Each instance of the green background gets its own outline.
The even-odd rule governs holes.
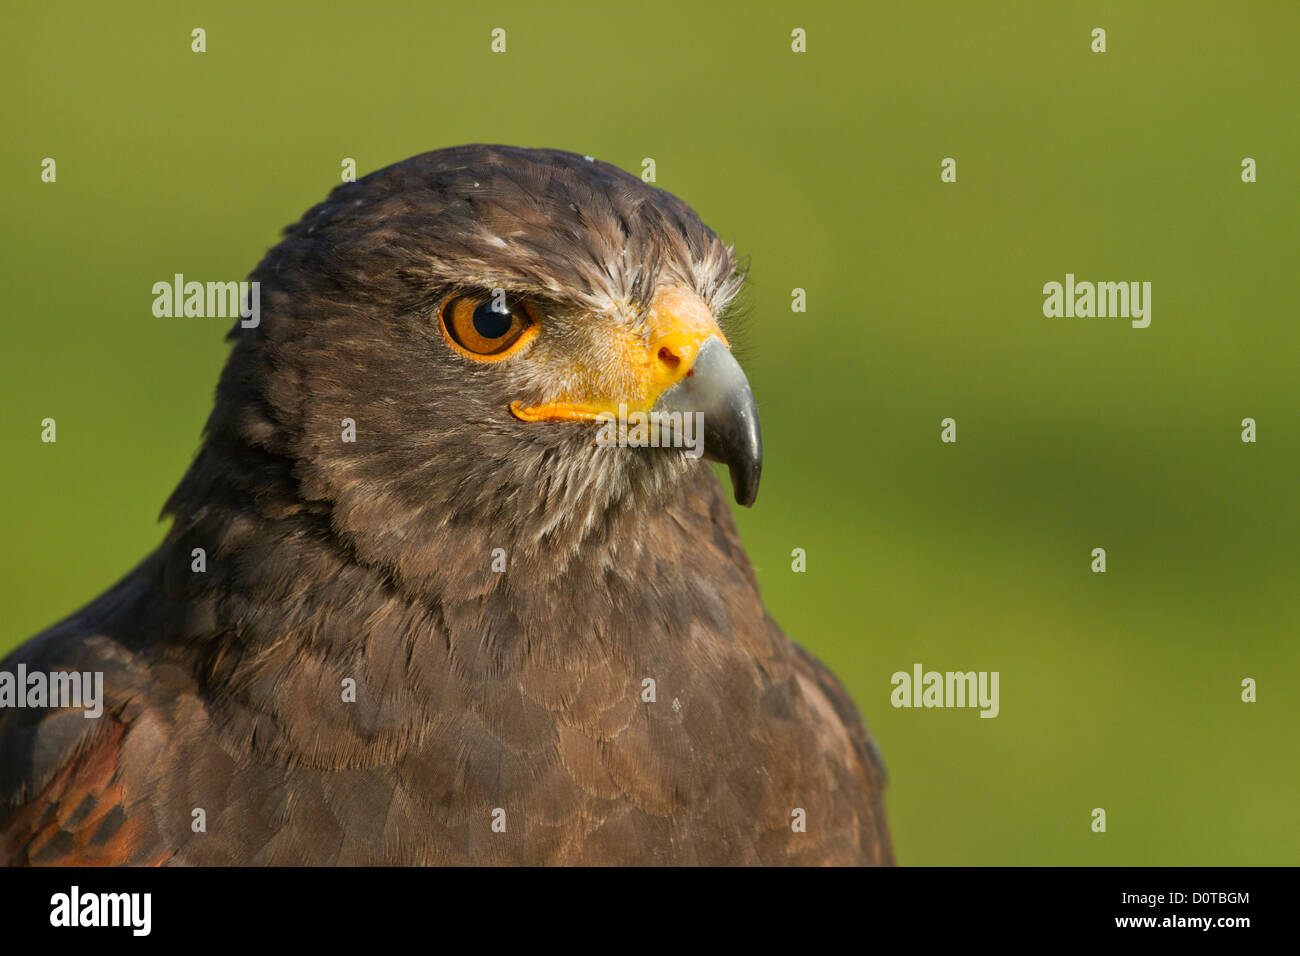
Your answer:
[[[681,196],[751,261],[751,322],[740,348],[762,411],[767,455],[762,493],[740,526],[775,618],[841,675],[873,729],[891,771],[889,807],[902,864],[1293,864],[1300,860],[1295,473],[1300,462],[1295,291],[1300,163],[1295,49],[1300,3],[1105,3],[705,3],[531,4],[7,4],[1,33],[4,340],[0,353],[0,652],[99,594],[162,538],[156,514],[195,450],[225,352],[226,320],[155,320],[150,285],[177,272],[202,280],[245,276],[287,225],[338,183],[341,159],[354,156],[361,174],[429,149],[474,141],[557,147],[598,156],[635,172],[653,156],[659,185]],[[1045,319],[1041,286],[1069,272],[1081,279],[1152,281],[1152,326],[1140,331],[1117,319]],[[1000,671],[1001,711],[892,709],[890,675],[920,662],[928,669]],[[508,53],[489,53],[491,28],[507,28]],[[58,419],[58,444],[39,442],[43,417]],[[1108,30],[1108,53],[1090,53],[1092,27]],[[940,183],[942,158],[958,159],[958,183]],[[1092,548],[1107,548],[1109,572],[1090,573]],[[956,418],[959,442],[941,444],[939,422]],[[791,28],[807,29],[808,53],[790,52]],[[1260,423],[1257,445],[1239,440],[1245,416]],[[1244,156],[1259,161],[1257,184],[1240,182]],[[1240,702],[1242,678],[1258,680],[1258,703]],[[189,52],[194,26],[207,29],[207,53]],[[39,181],[45,156],[57,159],[58,183]],[[807,314],[790,311],[792,288],[807,289]],[[1092,808],[1108,811],[1108,833],[1090,831]],[[791,573],[792,548],[807,549],[807,573]]]

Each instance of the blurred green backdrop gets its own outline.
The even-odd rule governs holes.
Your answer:
[[[680,195],[751,260],[752,325],[741,344],[766,427],[767,467],[758,507],[738,516],[772,613],[844,679],[874,731],[891,771],[890,809],[899,861],[908,864],[1295,864],[1300,856],[1295,475],[1300,464],[1295,297],[1299,160],[1295,3],[835,3],[471,4],[77,4],[6,4],[3,33],[4,323],[0,491],[0,653],[107,588],[162,537],[156,514],[195,450],[224,355],[225,320],[155,320],[150,285],[179,271],[201,280],[245,276],[287,225],[337,183],[343,157],[355,157],[361,174],[431,148],[479,140],[594,153],[633,172],[654,157],[660,186]],[[1002,714],[891,708],[889,675],[919,662],[930,670],[999,670]],[[1044,318],[1041,287],[1069,272],[1081,279],[1152,281],[1153,323],[1142,331],[1121,320]],[[39,442],[43,417],[58,419],[58,444]],[[1109,572],[1090,573],[1091,548],[1107,548]],[[939,422],[956,418],[959,443],[940,444]],[[507,29],[508,53],[489,53],[492,28]],[[1239,701],[1243,677],[1259,681],[1258,703]],[[958,183],[940,183],[942,158],[958,160]],[[1240,421],[1258,420],[1258,444],[1240,442]],[[1108,833],[1091,832],[1091,808],[1107,809]],[[42,158],[57,159],[57,184],[40,182]],[[207,29],[207,53],[191,53],[191,28]],[[792,288],[807,289],[808,313],[790,311]],[[1090,52],[1092,28],[1107,29],[1108,52]],[[1258,183],[1240,182],[1245,156],[1258,160]],[[808,572],[791,573],[792,548],[807,549]],[[807,30],[807,53],[791,53],[792,28]]]

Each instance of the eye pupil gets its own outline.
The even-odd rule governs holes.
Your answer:
[[[501,306],[500,312],[495,301],[490,299],[477,306],[473,314],[472,320],[475,331],[482,337],[486,339],[494,339],[502,337],[511,330],[513,322],[511,313],[508,306]]]

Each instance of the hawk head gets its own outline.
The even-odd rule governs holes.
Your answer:
[[[761,466],[761,439],[754,399],[727,337],[729,309],[742,281],[732,251],[682,201],[606,163],[566,152],[477,145],[428,152],[339,187],[288,230],[251,277],[260,283],[261,321],[257,327],[232,330],[233,347],[199,458],[167,507],[179,516],[219,494],[240,493],[257,499],[262,510],[314,508],[355,552],[406,573],[424,565],[413,557],[440,533],[468,549],[499,544],[552,554],[578,548],[619,516],[664,507],[688,477],[707,468],[672,436],[677,422],[702,414],[704,456],[728,464],[737,501],[748,506],[756,496]],[[610,418],[665,412],[653,446],[608,442]],[[344,439],[345,420],[353,425],[354,440]]]

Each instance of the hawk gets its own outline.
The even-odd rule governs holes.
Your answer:
[[[102,716],[65,706],[0,710],[0,863],[29,864],[439,865],[444,864],[891,864],[883,802],[884,774],[876,749],[846,692],[819,662],[785,636],[764,607],[720,481],[685,441],[692,420],[703,420],[703,456],[726,464],[738,503],[753,504],[763,459],[755,399],[728,342],[742,276],[732,251],[680,200],[602,161],[561,151],[475,145],[428,152],[339,187],[290,228],[251,276],[262,302],[257,327],[237,326],[199,452],[163,509],[173,521],[161,545],[107,593],[11,653],[0,672],[103,674]],[[637,413],[658,423],[647,433],[625,426]],[[619,441],[597,440],[611,420]]]

